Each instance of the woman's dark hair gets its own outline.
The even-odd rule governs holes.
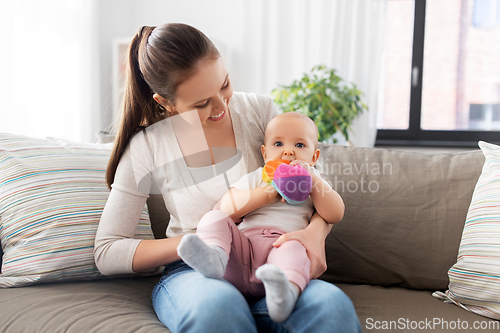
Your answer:
[[[171,103],[175,103],[175,95],[178,85],[195,73],[198,65],[203,60],[212,58],[216,59],[221,56],[213,43],[199,30],[188,25],[176,23],[171,23],[155,27],[144,26],[139,30],[130,43],[128,51],[128,62],[125,92],[121,119],[116,136],[113,149],[106,172],[106,182],[110,188],[114,180],[119,161],[132,136],[145,127],[166,118],[166,110],[153,99],[153,95],[157,93]]]

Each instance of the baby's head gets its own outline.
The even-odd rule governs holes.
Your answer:
[[[261,148],[262,154],[264,158],[265,162],[276,159],[283,159],[291,161],[296,159],[305,161],[312,166],[316,163],[320,153],[318,147],[318,130],[316,125],[309,117],[297,112],[287,112],[274,117],[267,126],[265,134],[265,141]]]

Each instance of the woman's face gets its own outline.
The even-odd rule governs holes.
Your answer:
[[[221,128],[231,122],[228,116],[228,103],[233,93],[233,90],[229,78],[228,73],[220,57],[216,60],[210,59],[202,61],[194,75],[193,75],[179,85],[176,94],[176,100],[174,105],[163,105],[169,110],[181,114],[190,111],[197,110],[201,125],[208,128]]]

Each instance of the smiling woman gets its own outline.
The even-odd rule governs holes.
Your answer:
[[[0,55],[0,98],[2,105],[0,112],[0,131],[41,137],[52,136],[59,137],[74,141],[91,141],[98,128],[99,113],[98,94],[97,38],[92,35],[96,32],[95,1],[64,1],[20,0],[22,1],[1,1],[0,6],[0,41],[2,48]]]
[[[106,275],[143,271],[165,265],[164,275],[156,285],[152,294],[152,303],[159,320],[173,332],[198,332],[202,331],[235,332],[278,331],[283,331],[285,326],[296,331],[330,331],[336,327],[338,332],[360,332],[359,322],[351,302],[338,288],[323,281],[313,280],[301,294],[289,319],[281,317],[274,318],[266,309],[267,302],[263,299],[254,304],[248,302],[238,290],[226,280],[210,278],[194,271],[190,264],[181,260],[178,247],[183,237],[195,232],[206,213],[221,213],[222,198],[228,187],[249,172],[264,164],[260,151],[266,125],[279,113],[269,97],[250,93],[233,92],[227,71],[217,49],[210,39],[196,28],[182,23],[169,23],[154,27],[148,26],[141,27],[130,43],[127,67],[127,81],[120,125],[106,175],[111,192],[103,212],[96,235],[94,255],[98,269]],[[310,266],[304,268],[305,276],[316,279],[326,269],[324,243],[330,229],[323,216],[309,214],[310,221],[305,228],[278,239],[286,249],[289,241],[302,242],[305,255],[309,257]],[[137,227],[137,214],[143,207],[151,191],[159,189],[170,217],[165,239],[133,240],[131,236]],[[200,252],[193,251],[195,260],[203,260]],[[287,302],[287,310],[293,310],[295,303]],[[287,321],[282,325],[274,321]],[[229,152],[221,155],[220,149]]]

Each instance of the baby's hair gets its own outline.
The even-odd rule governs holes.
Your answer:
[[[317,148],[319,132],[317,126],[312,119],[305,115],[301,113],[297,112],[286,112],[278,115],[271,119],[270,123],[275,119],[279,118],[280,117],[294,117],[303,120],[309,124],[309,126],[313,126],[310,128],[313,128],[315,132],[315,148]],[[267,141],[267,127],[266,129],[264,142],[266,143]]]
[[[143,128],[166,118],[166,110],[152,98],[155,93],[168,100],[168,102],[174,104],[177,87],[183,82],[194,74],[202,61],[210,59],[216,60],[221,56],[213,43],[200,30],[185,24],[171,23],[155,27],[145,26],[139,29],[129,45],[127,73],[121,119],[110,160],[106,172],[106,181],[109,188],[113,182],[117,167],[122,154],[133,135]]]

